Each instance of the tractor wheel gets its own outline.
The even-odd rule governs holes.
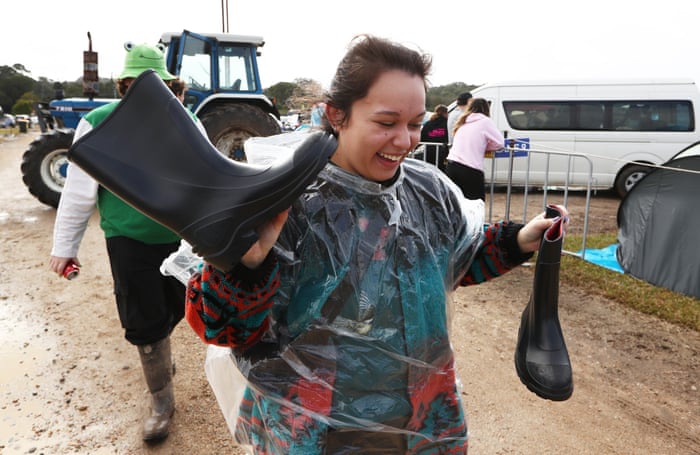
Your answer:
[[[281,133],[281,128],[272,116],[254,105],[240,103],[236,104],[222,105],[204,114],[200,118],[213,145],[225,156],[237,161],[245,161],[244,142],[251,137],[268,136]]]
[[[65,181],[68,162],[67,154],[73,140],[74,131],[70,129],[64,130],[55,130],[42,134],[29,145],[28,149],[24,152],[21,165],[22,178],[30,193],[44,204],[57,208]]]

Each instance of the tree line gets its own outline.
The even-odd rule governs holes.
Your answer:
[[[82,78],[72,81],[57,82],[41,76],[36,80],[28,75],[29,71],[20,63],[10,66],[0,66],[0,106],[5,113],[18,114],[33,114],[33,107],[35,102],[47,103],[52,100],[64,97],[84,97]],[[323,85],[312,79],[300,78],[290,82],[280,82],[264,89],[264,93],[275,102],[282,115],[292,112],[308,112],[312,105],[323,98]],[[429,88],[426,99],[426,110],[432,112],[437,104],[448,105],[456,99],[459,93],[471,90],[477,86],[459,82]],[[116,80],[101,78],[98,85],[98,96],[104,98],[117,98]]]

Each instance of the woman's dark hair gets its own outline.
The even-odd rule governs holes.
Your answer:
[[[175,96],[180,96],[184,94],[187,90],[187,86],[185,82],[178,78],[176,78],[165,82],[166,84],[171,90]]]
[[[119,97],[123,97],[126,93],[130,85],[133,80],[133,78],[126,78],[122,79],[117,79],[116,84],[116,86]]]
[[[359,35],[352,39],[350,48],[339,64],[329,90],[325,93],[325,101],[328,105],[340,110],[345,114],[341,122],[345,122],[350,115],[351,106],[357,100],[365,97],[371,87],[381,75],[390,70],[401,70],[413,76],[418,76],[423,79],[426,91],[428,87],[427,77],[432,65],[432,59],[430,55],[421,53],[398,43],[371,35]],[[326,132],[334,134],[332,126],[324,116],[323,127]]]
[[[487,100],[483,98],[473,98],[470,102],[466,112],[473,113],[480,113],[486,116],[490,116],[490,106]]]
[[[435,108],[433,113],[430,116],[429,120],[433,121],[442,116],[443,116],[448,113],[448,107],[442,104],[438,104]]]

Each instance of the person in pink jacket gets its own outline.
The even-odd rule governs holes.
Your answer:
[[[448,155],[446,173],[460,188],[467,199],[485,199],[485,181],[483,167],[485,153],[502,149],[504,145],[504,137],[490,117],[489,103],[483,98],[473,98],[466,111],[458,118],[453,131],[454,138],[453,143]]]

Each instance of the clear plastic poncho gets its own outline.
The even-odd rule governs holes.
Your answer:
[[[420,453],[466,453],[467,431],[459,395],[454,356],[449,340],[449,324],[452,307],[451,293],[470,264],[483,236],[483,201],[466,201],[447,177],[431,165],[408,159],[403,162],[397,180],[388,186],[372,182],[329,164],[293,206],[275,250],[280,263],[280,284],[269,316],[271,324],[262,340],[247,350],[209,347],[205,371],[231,431],[239,443],[257,453],[301,454],[345,453]]]

